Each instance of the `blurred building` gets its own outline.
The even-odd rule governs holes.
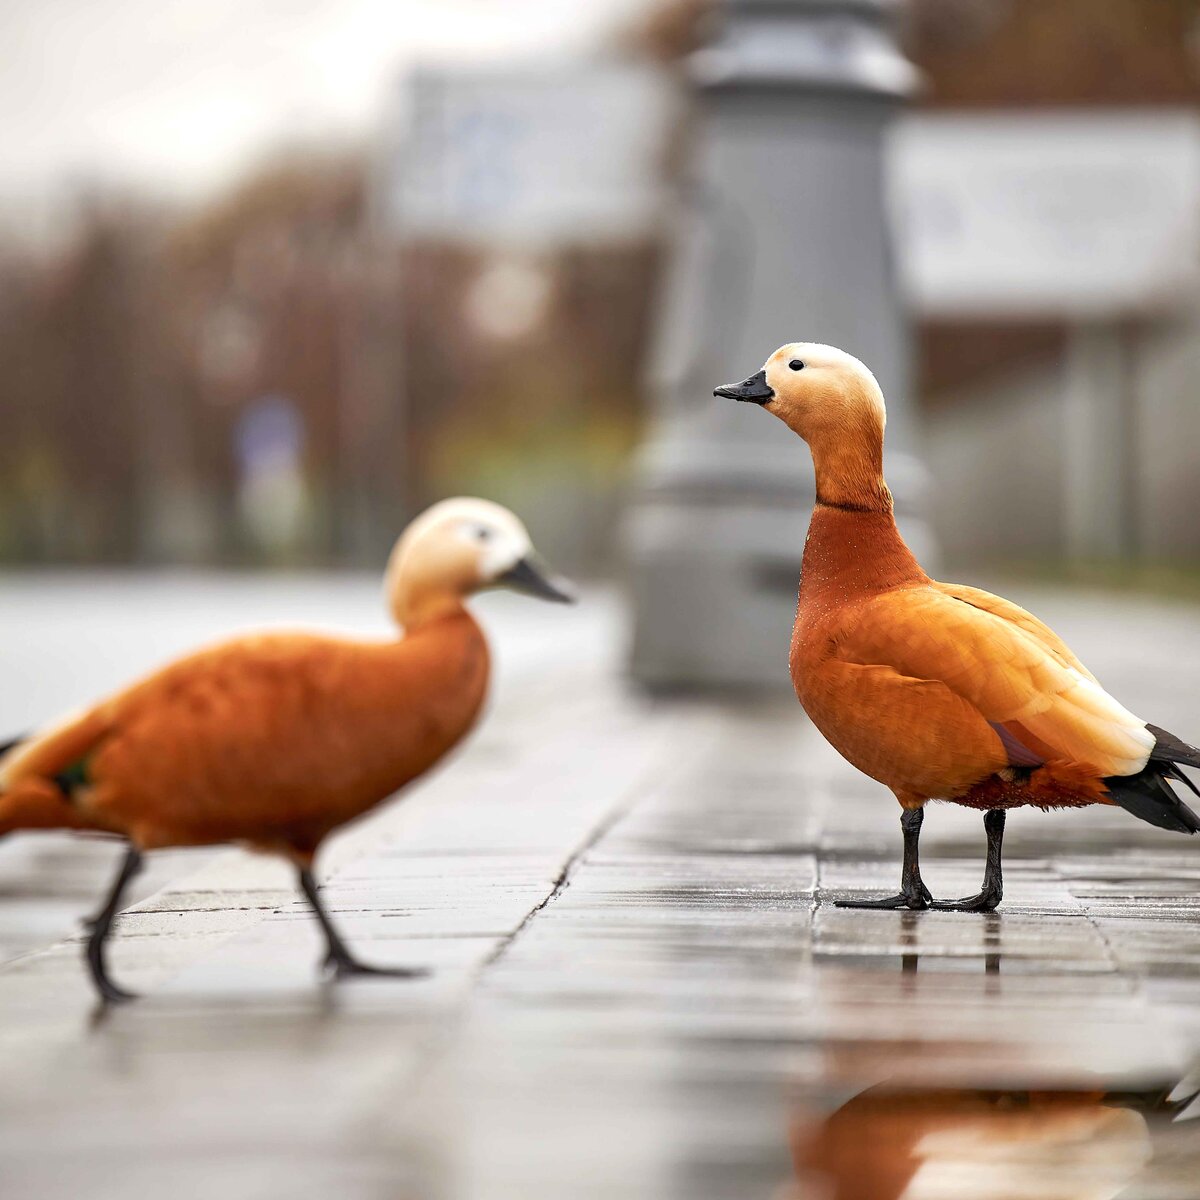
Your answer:
[[[611,557],[627,459],[641,418],[640,369],[649,332],[666,208],[664,192],[681,99],[668,76],[652,63],[604,59],[480,69],[420,69],[401,83],[392,130],[374,171],[376,227],[398,250],[404,297],[402,323],[410,495],[418,505],[448,493],[481,492],[526,513],[540,546],[571,569],[595,569]]]
[[[942,113],[912,119],[899,131],[892,155],[904,275],[913,309],[948,336],[960,328],[976,336],[992,322],[1001,337],[1022,326],[1054,334],[1055,350],[1040,363],[1014,363],[995,378],[959,382],[957,395],[944,396],[929,429],[946,493],[956,498],[940,517],[952,553],[959,558],[1033,557],[1112,561],[1145,555],[1163,558],[1193,557],[1200,550],[1194,454],[1177,452],[1200,436],[1200,412],[1185,362],[1198,342],[1194,311],[1200,294],[1200,113],[1185,111],[1092,110],[1068,113],[1043,110],[1018,114]]]
[[[449,491],[485,491],[531,514],[540,542],[576,569],[606,566],[647,404],[643,380],[673,208],[665,203],[692,133],[679,66],[706,29],[706,0],[646,0],[614,33],[546,61],[409,72],[391,95],[385,133],[365,129],[359,149],[301,151],[256,164],[222,195],[173,206],[80,181],[75,215],[36,240],[0,229],[0,558],[6,561],[308,563],[376,562],[398,525],[418,505]],[[905,51],[925,76],[917,113],[897,144],[897,248],[913,287],[915,404],[923,417],[920,455],[934,480],[936,532],[948,559],[1059,560],[1067,553],[1194,564],[1200,556],[1197,378],[1200,300],[1194,281],[1194,118],[1200,98],[1197,0],[907,0]],[[1025,230],[1068,230],[1078,239],[1075,277],[1055,267],[1048,282],[1070,284],[1081,303],[1047,305],[1027,274],[1003,305],[984,295],[1004,236],[1017,236]],[[919,285],[931,238],[953,230],[956,204],[986,225],[962,242],[994,253],[973,295]],[[1002,116],[1032,187],[987,187],[986,131]],[[1082,173],[1051,145],[1056,120],[1085,119],[1101,157]],[[1020,241],[1026,267],[1051,263]],[[1102,156],[1125,159],[1114,176]]]
[[[0,468],[0,556],[27,561],[303,562],[335,560],[355,544],[355,500],[369,490],[374,510],[393,511],[392,530],[403,503],[389,460],[400,460],[394,379],[390,379],[372,324],[394,327],[395,271],[382,270],[361,231],[361,169],[352,162],[308,160],[265,167],[220,201],[182,219],[114,203],[85,210],[66,245],[38,258],[10,252],[0,312]]]
[[[1200,350],[1198,104],[1200,100],[1200,7],[1191,0],[1105,0],[913,0],[908,51],[926,74],[922,113],[910,118],[895,147],[901,248],[919,322],[920,391],[926,417],[925,459],[941,495],[955,498],[934,510],[943,549],[950,560],[1136,559],[1193,564],[1200,556],[1200,477],[1194,445],[1200,444],[1200,406],[1193,391]]]
[[[403,73],[381,135],[360,154],[296,153],[262,165],[224,195],[182,214],[118,201],[82,208],[75,227],[47,251],[7,247],[0,324],[0,557],[21,561],[377,562],[408,514],[446,493],[481,492],[529,514],[540,544],[570,569],[599,569],[611,555],[626,469],[642,412],[641,375],[664,228],[664,191],[680,116],[678,90],[656,56],[679,38],[669,22],[625,29],[611,54],[500,68],[424,68]]]

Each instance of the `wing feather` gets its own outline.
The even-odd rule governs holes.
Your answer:
[[[1032,637],[1065,665],[1073,668],[1086,678],[1096,683],[1096,679],[1069,647],[1049,626],[1017,604],[981,589],[959,584],[950,584],[933,581],[931,587],[964,603],[1003,619],[1016,626]]]
[[[1021,727],[1066,760],[1090,766],[1102,775],[1129,775],[1143,769],[1155,740],[1141,721],[1105,692],[1055,634],[1047,641],[1042,624],[1018,608],[979,592],[970,601],[934,585],[886,593],[868,602],[837,643],[836,654],[847,662],[888,665],[905,676],[940,681],[974,706],[986,721],[1012,726],[1019,741]],[[997,602],[985,605],[980,596]]]

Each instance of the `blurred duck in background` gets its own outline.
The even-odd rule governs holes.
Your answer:
[[[422,974],[414,969],[369,967],[354,958],[328,917],[312,874],[314,855],[327,834],[382,802],[436,764],[473,726],[484,699],[490,670],[487,643],[464,601],[481,588],[510,587],[553,601],[570,601],[571,593],[538,566],[527,530],[511,512],[487,501],[463,498],[440,502],[415,519],[395,545],[385,578],[386,599],[403,636],[384,642],[355,641],[307,633],[272,633],[240,637],[178,660],[120,693],[44,731],[10,744],[0,759],[0,835],[20,829],[70,828],[115,833],[129,840],[129,848],[106,902],[92,922],[86,960],[97,989],[107,1002],[128,997],[105,970],[105,943],[125,889],[149,849],[234,842],[290,858],[327,941],[326,966],[335,974]]]
[[[715,389],[716,395],[759,404],[808,442],[816,473],[816,502],[804,551],[790,666],[796,694],[815,725],[849,762],[893,791],[901,805],[904,858],[900,893],[889,898],[840,900],[847,907],[992,911],[1003,899],[1001,852],[1006,809],[1026,805],[1050,808],[1113,804],[1160,828],[1191,834],[1200,829],[1200,818],[1180,800],[1167,781],[1174,780],[1197,790],[1178,765],[1200,767],[1200,751],[1130,713],[1110,695],[1053,631],[1019,606],[979,589],[936,582],[924,572],[897,531],[890,492],[883,478],[884,397],[872,373],[858,359],[830,346],[798,342],[780,347],[749,380]],[[988,849],[983,888],[978,894],[958,901],[934,901],[920,877],[918,845],[925,803],[937,798],[984,810]]]

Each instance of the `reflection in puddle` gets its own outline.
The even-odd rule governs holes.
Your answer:
[[[984,971],[987,975],[999,974],[1002,959],[1001,918],[996,912],[982,915],[982,940]],[[919,917],[916,912],[903,912],[900,916],[899,942],[901,949],[901,971],[906,974],[915,973],[919,967],[918,939]]]
[[[1151,1122],[1169,1122],[1177,1106],[1168,1101],[1166,1089],[1145,1092],[907,1089],[885,1083],[860,1093],[823,1121],[799,1120],[793,1128],[792,1150],[800,1188],[795,1196],[820,1200],[1104,1200],[1118,1196],[1151,1160]]]

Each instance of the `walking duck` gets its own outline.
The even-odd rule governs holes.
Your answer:
[[[363,973],[403,975],[423,972],[365,966],[346,948],[322,902],[312,872],[313,858],[327,834],[374,807],[436,764],[474,725],[485,696],[490,664],[485,637],[464,603],[468,595],[487,587],[508,586],[554,601],[570,601],[569,592],[539,569],[522,522],[504,508],[482,500],[464,498],[440,502],[414,520],[395,545],[385,576],[386,603],[404,635],[387,641],[359,641],[308,633],[268,633],[239,637],[182,658],[79,714],[8,746],[0,759],[0,835],[19,829],[82,829],[120,834],[130,843],[118,875],[92,926],[85,957],[95,986],[107,1002],[128,997],[106,970],[105,945],[123,894],[149,849],[233,842],[287,857],[297,868],[299,887],[314,911],[327,943],[326,967],[338,976]]]
[[[840,900],[847,907],[991,911],[1003,896],[1001,853],[1006,810],[1028,804],[1044,809],[1114,804],[1157,827],[1190,834],[1200,830],[1200,819],[1172,790],[1171,779],[1198,791],[1178,765],[1200,767],[1200,751],[1134,715],[1108,694],[1054,631],[1017,605],[977,588],[936,582],[924,572],[896,529],[891,493],[882,477],[885,401],[875,378],[861,362],[839,349],[817,344],[783,345],[750,379],[715,389],[715,395],[760,405],[808,442],[816,474],[816,501],[805,545],[789,665],[797,697],[818,729],[851,764],[892,790],[900,804],[904,852],[901,889],[897,896]],[[925,806],[933,798],[983,810],[988,851],[982,891],[963,900],[935,901],[921,879],[918,844]]]

